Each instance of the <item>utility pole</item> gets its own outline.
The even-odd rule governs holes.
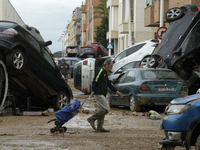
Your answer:
[[[128,5],[129,19],[129,46],[133,45],[132,44],[132,31],[131,18],[131,4],[130,0],[128,0]]]
[[[163,21],[164,23],[163,19],[164,7],[164,0],[160,0],[160,27],[161,27],[164,25]]]

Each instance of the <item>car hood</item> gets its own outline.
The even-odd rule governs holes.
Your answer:
[[[177,98],[171,101],[170,103],[173,104],[186,104],[190,102],[195,100],[200,99],[200,94],[193,94],[195,95],[186,96],[188,97]]]

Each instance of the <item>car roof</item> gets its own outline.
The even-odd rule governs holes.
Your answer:
[[[128,69],[124,71],[133,70],[166,70],[173,71],[171,69],[163,68],[130,68],[132,69]]]
[[[81,58],[75,57],[64,57],[65,60],[77,60],[77,61],[81,60]],[[59,60],[63,59],[64,58],[59,58]]]

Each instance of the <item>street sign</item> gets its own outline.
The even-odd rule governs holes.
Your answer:
[[[160,27],[157,31],[157,36],[161,41],[164,35],[167,30],[167,28],[165,27]]]
[[[107,43],[107,49],[113,49],[113,43]]]

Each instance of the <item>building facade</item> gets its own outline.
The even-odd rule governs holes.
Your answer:
[[[160,22],[160,4],[161,0],[146,0],[146,6],[144,10],[144,19],[145,17],[144,25],[147,27],[158,27],[155,29],[158,29]],[[164,11],[163,16],[164,22],[164,26],[168,27],[168,24],[165,19],[165,12],[171,8],[176,7],[181,7],[181,6],[189,4],[194,5],[200,6],[200,0],[163,0],[164,4]]]
[[[114,55],[118,54],[120,52],[129,46],[130,46],[129,41],[130,41],[129,36],[129,31],[131,32],[132,34],[132,44],[155,38],[154,34],[152,29],[144,26],[144,9],[146,6],[146,2],[143,0],[107,0],[107,6],[110,11],[109,16],[110,17],[109,22],[109,29],[111,33],[107,32],[107,39],[111,38],[112,41],[114,41]],[[130,20],[131,29],[129,30],[129,21]],[[130,15],[130,19],[129,18],[129,13]]]
[[[21,25],[25,24],[14,8],[10,2],[9,0],[0,0],[0,20],[12,21],[18,23],[20,25]]]

